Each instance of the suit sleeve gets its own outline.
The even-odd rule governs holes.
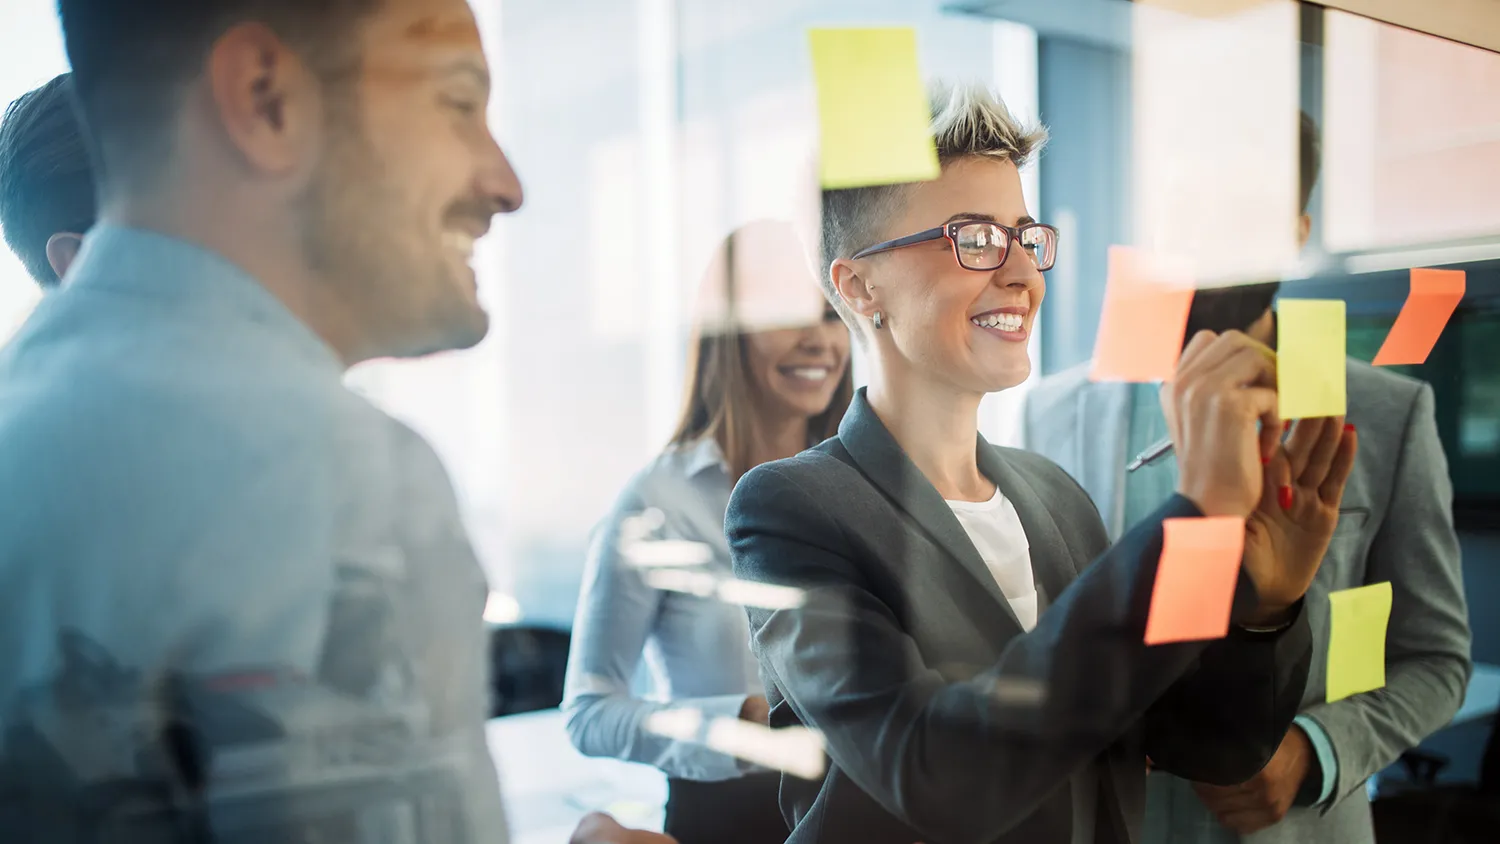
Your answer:
[[[879,598],[858,563],[862,552],[847,530],[814,498],[776,467],[763,466],[746,475],[734,491],[726,526],[737,577],[803,589],[805,602],[794,609],[749,610],[752,645],[768,677],[802,723],[823,732],[830,757],[864,792],[928,839],[955,843],[992,841],[1034,812],[1045,798],[1138,722],[1150,705],[1180,678],[1206,648],[1201,642],[1143,647],[1144,610],[1161,547],[1162,518],[1201,515],[1190,501],[1176,496],[1107,551],[1048,609],[1032,632],[1011,639],[996,664],[965,682],[949,682],[929,665],[888,604]],[[1041,684],[1045,704],[1019,704],[1007,692],[1021,684]]]
[[[1312,659],[1311,633],[1304,610],[1299,602],[1296,622],[1278,634],[1254,633],[1232,626],[1227,636],[1208,644],[1196,665],[1149,708],[1145,720],[1145,747],[1154,767],[1192,781],[1216,785],[1232,785],[1249,779],[1271,759],[1297,714]]]
[[[1471,669],[1470,640],[1458,544],[1452,521],[1452,487],[1436,426],[1431,388],[1423,383],[1413,402],[1398,455],[1374,455],[1396,460],[1392,496],[1385,520],[1374,537],[1367,560],[1365,583],[1390,581],[1394,593],[1386,644],[1386,687],[1331,703],[1316,704],[1303,710],[1303,716],[1317,723],[1326,733],[1336,760],[1337,779],[1330,805],[1362,786],[1368,778],[1447,723],[1462,703]]]
[[[1297,713],[1304,692],[1312,655],[1311,633],[1301,601],[1294,622],[1278,635],[1252,633],[1233,625],[1225,638],[1205,643],[1201,654],[1178,681],[1148,708],[1144,720],[1144,749],[1155,768],[1198,782],[1220,785],[1241,783],[1263,767],[1274,754]],[[1071,524],[1068,533],[1077,537],[1084,548],[1099,548],[1107,543],[1102,522],[1091,510],[1086,524]],[[1253,605],[1254,590],[1247,576],[1242,574],[1235,595],[1236,612]],[[1144,619],[1149,611],[1150,587],[1134,593],[1133,617]],[[1128,639],[1130,650],[1144,650],[1144,625]],[[1070,477],[1060,473],[1079,498],[1087,498],[1087,492]],[[1154,564],[1150,582],[1154,588]]]

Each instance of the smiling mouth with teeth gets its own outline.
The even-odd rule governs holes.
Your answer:
[[[1021,331],[1024,323],[1024,315],[1011,313],[991,313],[970,319],[971,323],[982,328],[990,328],[1012,333]]]
[[[813,382],[819,382],[825,380],[831,373],[831,369],[824,367],[796,367],[783,370],[786,374],[801,380]]]
[[[463,232],[449,231],[444,233],[444,244],[450,249],[457,253],[461,254],[466,258],[472,255],[475,247],[476,238]]]

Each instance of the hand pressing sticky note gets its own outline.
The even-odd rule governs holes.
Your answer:
[[[1426,269],[1411,269],[1409,296],[1373,362],[1376,366],[1424,363],[1465,293],[1466,275],[1463,271]]]
[[[1233,517],[1170,518],[1163,522],[1164,540],[1151,599],[1144,640],[1147,645],[1221,638],[1226,635],[1243,552],[1245,519]]]
[[[1190,262],[1126,246],[1111,246],[1108,253],[1108,274],[1104,307],[1097,334],[1090,377],[1094,381],[1152,382],[1172,380],[1182,349],[1187,320],[1194,293],[1194,282]]]
[[[1277,368],[1280,417],[1284,419],[1312,418],[1345,415],[1347,406],[1346,377],[1346,326],[1345,303],[1340,300],[1313,300],[1291,299],[1279,301],[1277,312],[1278,339]]]
[[[915,30],[908,28],[875,28],[871,29],[810,29],[809,36],[816,82],[821,135],[821,185],[826,189],[839,189],[937,179],[941,172],[930,128],[931,110],[918,68]]]
[[[1392,587],[1388,581],[1330,593],[1330,632],[1327,669],[1327,702],[1332,702],[1360,693],[1383,687],[1385,683],[1385,645],[1387,628],[1392,606]]]

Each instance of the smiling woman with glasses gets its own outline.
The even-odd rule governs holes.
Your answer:
[[[1166,519],[1214,515],[1243,519],[1258,506],[1268,472],[1286,470],[1287,460],[1268,434],[1276,431],[1273,354],[1242,335],[1200,336],[1189,346],[1169,394],[1183,473],[1180,492],[1111,547],[1094,504],[1072,478],[1040,455],[990,446],[977,433],[983,396],[1019,385],[1032,374],[1028,343],[1057,252],[1058,230],[1034,221],[1025,205],[1019,171],[1045,136],[1020,125],[988,91],[974,87],[940,90],[934,97],[933,133],[942,173],[930,182],[824,192],[824,291],[864,351],[870,384],[856,393],[835,437],[794,457],[752,468],[734,489],[725,523],[736,577],[801,590],[799,606],[749,610],[750,641],[766,685],[772,727],[814,727],[825,739],[831,770],[817,782],[783,776],[779,798],[795,842],[1125,844],[1143,812],[1146,760],[1199,782],[1240,783],[1262,768],[1289,727],[1307,677],[1310,635],[1301,600],[1331,535],[1353,450],[1333,449],[1300,511],[1279,522],[1290,539],[1273,545],[1247,532],[1232,627],[1226,639],[1145,646],[1143,639]]]

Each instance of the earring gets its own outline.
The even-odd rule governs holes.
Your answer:
[[[881,330],[883,327],[883,313],[877,310],[873,316],[873,325],[876,330]]]

